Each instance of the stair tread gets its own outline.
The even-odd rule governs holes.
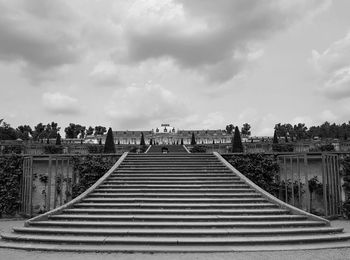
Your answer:
[[[98,214],[61,214],[55,215],[49,217],[50,219],[54,219],[58,218],[63,219],[72,219],[76,218],[85,219],[95,219],[99,220],[108,219],[122,219],[135,221],[140,220],[172,220],[176,221],[191,220],[242,220],[240,221],[249,220],[274,220],[299,219],[306,219],[306,216],[300,215],[247,215],[243,215],[239,216],[235,215],[231,216],[223,215],[215,214],[217,215],[180,215],[176,214],[172,215],[167,214],[149,215],[136,215],[126,214],[124,215],[120,214],[116,215]]]
[[[174,207],[207,207],[207,208],[219,206],[222,207],[233,207],[237,206],[244,207],[256,207],[261,206],[270,207],[274,207],[278,208],[278,206],[272,203],[222,203],[218,204],[206,203],[197,204],[199,203],[170,203],[172,204],[166,203],[112,203],[106,203],[103,201],[113,201],[113,199],[108,199],[98,200],[90,198],[91,199],[85,199],[80,203],[75,205],[80,205],[101,206],[106,206],[110,207],[117,206],[132,206],[159,207],[163,207],[167,206]],[[86,203],[86,202],[90,202],[91,203]]]
[[[275,243],[307,241],[321,241],[346,239],[350,239],[350,234],[321,234],[286,236],[268,236],[260,237],[262,236],[251,237],[253,236],[245,237],[210,237],[210,240],[206,237],[156,237],[152,236],[148,237],[112,236],[77,236],[79,235],[72,236],[68,235],[62,236],[38,235],[21,234],[12,233],[14,234],[3,234],[2,237],[6,239],[44,241],[52,241],[68,243],[90,242],[107,243],[140,243],[144,244],[157,243],[163,244],[168,243],[173,243],[177,244],[182,243],[190,244],[201,243],[235,243],[239,244],[248,243],[255,243],[253,242],[264,243],[275,242]]]
[[[102,234],[136,234],[140,233],[145,234],[161,234],[165,235],[178,234],[189,235],[193,234],[204,235],[221,234],[225,235],[232,234],[280,234],[280,233],[285,234],[301,233],[322,232],[342,232],[343,228],[328,227],[324,227],[298,228],[294,227],[286,229],[276,228],[263,228],[259,229],[247,228],[218,228],[214,229],[210,228],[206,228],[198,229],[194,230],[190,228],[188,229],[177,229],[167,228],[159,229],[155,228],[151,230],[140,229],[122,228],[115,229],[93,228],[71,228],[67,229],[63,228],[33,227],[15,227],[13,231],[20,232],[46,232],[69,233],[90,233],[95,235]]]
[[[288,213],[288,211],[283,209],[238,209],[216,210],[200,209],[202,210],[194,209],[158,209],[147,210],[145,209],[115,209],[107,208],[103,209],[93,208],[84,209],[78,208],[73,208],[64,210],[66,212],[83,212],[87,211],[92,212],[105,212],[126,213],[131,214],[134,212],[138,212],[142,213],[149,212],[153,214],[155,214],[158,212],[163,214],[168,213],[180,213],[178,214],[191,213],[195,214],[202,213],[213,213],[220,214],[239,213],[243,214],[254,213]]]
[[[203,221],[192,222],[180,221],[182,222],[175,221],[159,222],[155,221],[151,221],[147,222],[147,226],[174,226],[172,227],[181,226],[196,227],[209,226],[207,227],[216,226],[234,226],[238,227],[243,226],[262,226],[260,227],[269,226],[292,225],[319,225],[324,226],[325,222],[318,221],[302,220],[294,220],[292,221],[277,221],[279,222],[271,221],[255,221],[250,222],[234,221],[219,222]],[[30,222],[30,225],[72,225],[85,226],[89,225],[98,226],[123,226],[127,225],[138,226],[144,227],[146,223],[143,221],[135,221],[131,222],[123,221],[100,221],[102,222],[94,221],[80,221],[48,220],[49,221]]]

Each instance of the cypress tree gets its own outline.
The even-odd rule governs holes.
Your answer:
[[[115,153],[116,151],[115,152],[115,147],[113,135],[112,128],[109,128],[108,132],[107,133],[106,139],[104,147],[104,153]]]
[[[183,138],[181,138],[181,143],[179,144],[184,145]]]
[[[276,129],[274,132],[273,140],[273,144],[278,144],[278,139]]]
[[[61,137],[59,133],[58,132],[56,139],[56,145],[61,145]]]
[[[288,139],[287,134],[285,134],[285,142],[288,143],[289,142]],[[292,138],[293,138],[293,137],[292,136]],[[293,140],[292,139],[292,141],[293,141]]]
[[[141,137],[140,144],[141,146],[145,146],[145,142],[143,132],[141,132]]]
[[[192,145],[196,145],[196,142],[194,133],[192,131],[191,144]]]
[[[235,130],[232,142],[232,152],[235,153],[242,153],[243,151],[243,146],[239,130],[237,126],[236,125]]]

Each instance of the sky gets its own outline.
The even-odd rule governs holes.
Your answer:
[[[253,135],[273,135],[274,125],[278,123],[304,123],[308,126],[319,125],[326,121],[338,123],[349,122],[350,115],[350,0],[280,0],[276,1],[250,0],[164,0],[160,1],[74,0],[49,1],[45,0],[0,0],[0,117],[15,127],[24,124],[34,126],[41,122],[46,124],[55,120],[63,130],[70,123],[92,126],[101,125],[118,130],[151,130],[165,122],[179,129],[224,129],[227,124],[239,125],[250,123]]]

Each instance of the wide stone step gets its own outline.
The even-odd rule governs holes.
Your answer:
[[[198,222],[187,221],[177,222],[179,221],[157,222],[153,222],[135,221],[131,222],[127,221],[87,221],[51,220],[46,221],[30,222],[30,226],[39,226],[62,227],[96,227],[113,228],[128,228],[128,227],[145,229],[152,228],[172,228],[177,229],[190,228],[194,229],[209,228],[259,228],[282,227],[324,227],[325,223],[321,221],[296,220],[292,221],[248,221],[250,222],[234,221],[221,222],[215,221],[196,221]]]
[[[108,179],[103,183],[105,184],[109,184],[130,185],[156,185],[160,184],[169,185],[179,185],[177,186],[184,185],[212,185],[227,184],[232,183],[233,187],[250,187],[246,184],[235,184],[235,180],[181,180],[177,181],[173,180],[124,180],[118,179],[114,180],[112,179]]]
[[[216,175],[212,175],[210,176],[203,174],[195,176],[187,175],[177,175],[173,176],[165,175],[161,176],[155,175],[148,174],[150,175],[141,174],[136,176],[132,175],[128,175],[124,174],[125,175],[117,174],[113,174],[107,179],[110,180],[135,180],[139,181],[144,180],[165,180],[178,181],[182,180],[187,181],[193,181],[200,180],[209,181],[213,180],[214,181],[218,180],[221,181],[227,180],[242,181],[240,182],[245,183],[244,181],[240,180],[237,176],[221,175],[220,176]]]
[[[231,236],[264,236],[268,235],[283,236],[307,234],[316,234],[339,233],[344,230],[341,228],[326,227],[296,228],[291,227],[287,229],[275,228],[270,228],[252,229],[248,228],[244,229],[240,228],[224,228],[212,229],[208,228],[196,229],[173,229],[169,228],[148,230],[142,229],[127,229],[125,228],[115,229],[95,228],[97,229],[87,228],[59,228],[37,227],[15,227],[14,231],[19,234],[23,233],[40,234],[63,235],[74,235],[97,236],[160,236],[164,237],[177,236],[175,237],[181,236],[185,237],[190,236],[203,237],[224,236],[222,237]]]
[[[116,174],[123,173],[131,173],[138,174],[142,173],[149,174],[159,174],[157,173],[164,174],[170,173],[175,174],[187,174],[185,173],[192,174],[217,174],[215,173],[222,174],[230,174],[234,176],[234,174],[228,170],[226,169],[206,169],[208,168],[200,169],[172,169],[166,169],[168,168],[160,169],[125,169],[120,168],[115,171]]]
[[[102,221],[132,221],[130,222],[141,221],[146,224],[150,221],[163,222],[171,221],[178,222],[189,221],[193,222],[202,221],[214,221],[218,222],[233,221],[249,221],[262,221],[260,220],[269,221],[287,221],[306,220],[306,216],[300,215],[236,215],[232,216],[224,215],[172,215],[169,214],[165,215],[125,215],[117,214],[119,215],[109,214],[84,214],[65,214],[53,215],[49,217],[49,219],[56,220],[78,220],[89,221],[93,220],[101,222]]]
[[[228,169],[224,166],[208,165],[199,164],[201,165],[177,165],[172,165],[128,165],[122,166],[118,169],[123,170],[164,170],[186,170],[186,171],[194,169],[197,170],[208,170],[206,171],[213,170],[224,170]]]
[[[350,234],[334,234],[330,235],[326,234],[310,235],[280,236],[266,236],[262,237],[258,236],[254,237],[212,237],[209,239],[205,237],[193,237],[189,236],[183,237],[156,237],[152,236],[146,237],[118,236],[56,236],[42,235],[20,234],[22,235],[14,234],[8,234],[1,237],[6,240],[23,241],[45,242],[54,243],[97,244],[134,244],[149,245],[153,244],[172,245],[229,245],[234,245],[247,244],[251,245],[258,244],[272,244],[295,243],[307,243],[324,242],[346,240],[350,238]]]
[[[129,159],[125,158],[121,165],[128,164],[165,164],[170,163],[189,164],[193,163],[198,164],[200,163],[205,164],[219,164],[223,165],[215,158],[205,159],[192,159],[172,158],[152,159]]]
[[[200,162],[196,163],[190,162],[165,162],[161,163],[159,162],[155,162],[153,163],[149,162],[147,163],[127,163],[121,164],[120,168],[134,168],[132,167],[139,168],[147,168],[151,167],[155,168],[170,167],[174,167],[181,168],[188,167],[192,168],[196,167],[218,167],[220,168],[224,165],[220,163],[206,163]]]
[[[226,178],[217,178],[195,177],[189,177],[191,178],[183,177],[144,177],[134,178],[124,177],[126,178],[120,177],[110,177],[103,183],[108,182],[119,182],[132,183],[137,182],[158,183],[175,183],[180,182],[197,184],[198,183],[231,183],[237,185],[243,185],[243,184],[247,185],[244,181],[237,179],[228,177]]]
[[[253,189],[249,188],[243,188],[245,189],[237,188],[223,189],[209,188],[211,189],[203,188],[197,188],[193,189],[187,188],[154,188],[156,189],[148,188],[140,188],[142,189],[128,188],[122,187],[118,185],[100,185],[98,189],[95,190],[97,191],[102,189],[113,190],[116,192],[129,193],[147,193],[152,192],[160,194],[163,193],[197,193],[201,194],[210,193],[230,193],[228,194],[235,193],[245,193],[254,191]]]
[[[222,198],[249,197],[260,197],[262,196],[258,193],[251,192],[249,193],[228,193],[230,194],[224,193],[201,194],[195,193],[180,193],[175,194],[171,193],[141,193],[143,194],[137,193],[121,193],[115,192],[115,189],[98,189],[93,192],[93,193],[89,194],[89,197],[120,197],[143,198],[150,198],[154,197],[167,198],[174,198],[172,199],[181,198]]]
[[[111,187],[112,184],[114,186],[112,187],[130,188],[141,189],[152,188],[154,189],[159,188],[163,189],[164,188],[178,188],[180,187],[184,189],[187,188],[191,189],[198,188],[208,189],[209,188],[228,188],[235,189],[240,187],[242,186],[239,186],[235,187],[234,184],[228,185],[230,184],[197,184],[199,185],[191,184],[180,184],[182,185],[176,184],[126,184],[120,183],[106,182],[99,187],[105,187],[109,188],[107,186]]]
[[[149,154],[145,153],[141,154],[135,154],[129,153],[127,157],[126,157],[127,159],[134,158],[140,159],[145,158],[149,159],[152,158],[205,158],[217,158],[213,155],[211,154],[200,153],[202,154],[196,153],[173,154],[167,153],[169,154]]]
[[[88,197],[83,200],[84,201],[106,201],[120,203],[156,203],[199,203],[197,204],[204,203],[219,203],[217,204],[226,203],[238,203],[253,202],[255,203],[266,202],[266,199],[262,198],[178,198],[175,200],[172,198],[120,198],[98,197]]]
[[[216,210],[210,209],[150,209],[123,209],[101,208],[92,208],[88,207],[78,208],[74,207],[76,208],[66,209],[62,212],[67,213],[77,213],[100,214],[145,214],[149,215],[164,214],[193,215],[208,214],[231,215],[249,215],[272,214],[286,214],[290,213],[287,210],[275,208],[269,209],[270,208],[247,209],[214,209]]]
[[[278,206],[274,204],[265,202],[257,203],[242,203],[244,202],[236,203],[122,203],[114,202],[114,199],[109,198],[103,199],[99,199],[97,200],[93,198],[87,198],[81,202],[74,205],[76,207],[84,207],[107,208],[105,207],[114,208],[122,208],[127,209],[132,208],[136,209],[140,208],[145,209],[176,209],[180,208],[185,209],[242,209],[252,208],[254,209],[263,208],[278,208]]]
[[[112,173],[109,178],[149,178],[147,177],[156,178],[219,178],[223,177],[226,178],[226,177],[230,178],[234,180],[240,180],[240,178],[234,175],[226,173],[221,174],[215,173],[217,174],[213,174],[206,172],[204,173],[199,173],[195,174],[187,173],[175,173],[161,174],[141,173],[132,173],[134,174],[126,173]]]

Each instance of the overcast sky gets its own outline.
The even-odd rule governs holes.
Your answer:
[[[87,126],[103,125],[118,130],[149,130],[166,122],[179,129],[224,129],[227,124],[241,125],[246,122],[251,124],[253,135],[272,135],[275,123],[295,123],[302,122],[309,126],[327,121],[341,123],[350,121],[350,0],[282,0],[274,1],[252,0],[204,0],[94,1],[0,0],[0,117],[15,127],[21,124],[35,125],[40,122],[47,123],[55,120],[63,129],[71,122]]]

